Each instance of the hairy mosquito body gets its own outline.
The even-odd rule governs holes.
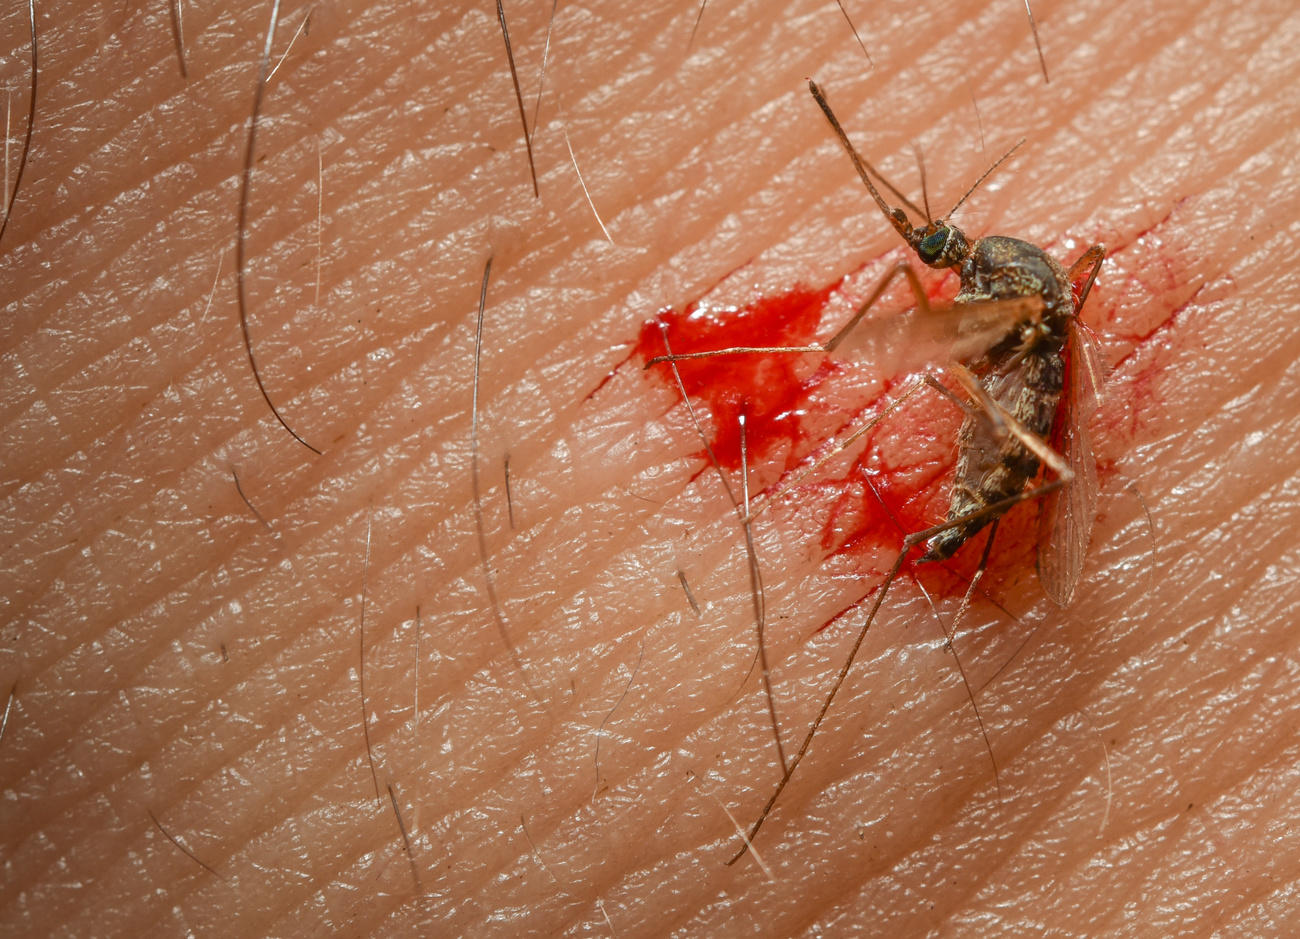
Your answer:
[[[1063,354],[1075,305],[1072,287],[1062,266],[1036,246],[1014,238],[992,236],[977,240],[960,266],[962,289],[954,300],[957,305],[1039,296],[1044,304],[1040,320],[1021,323],[972,367],[990,398],[1028,432],[1043,440],[1049,439],[1066,379]],[[995,511],[989,509],[1022,492],[1039,471],[1041,461],[1022,441],[978,409],[968,414],[960,431],[957,466],[948,513],[952,526],[931,538],[920,561],[936,561],[950,558],[961,545],[1007,510]]]

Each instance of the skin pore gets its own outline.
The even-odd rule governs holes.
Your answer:
[[[0,252],[5,301],[1,695],[15,689],[0,747],[4,932],[311,934],[957,933],[1214,929],[1257,935],[1288,919],[1300,859],[1295,614],[1300,323],[1293,166],[1300,19],[1289,4],[1035,4],[1052,83],[1045,85],[1018,5],[914,2],[852,11],[875,67],[870,68],[834,4],[713,3],[687,49],[696,6],[558,5],[534,144],[540,198],[534,197],[500,31],[492,5],[320,4],[266,87],[249,199],[246,312],[267,393],[319,457],[288,436],[257,393],[240,333],[234,250],[248,122],[270,5],[183,4],[184,79],[169,10],[39,3],[40,83],[33,147]],[[1024,558],[995,558],[990,591],[1019,621],[977,600],[956,643],[979,691],[1000,783],[934,618],[908,578],[897,583],[819,737],[756,843],[762,861],[724,865],[780,775],[757,672],[748,576],[737,522],[673,388],[627,359],[642,322],[701,298],[720,306],[851,277],[859,298],[901,252],[806,93],[807,76],[820,82],[856,144],[914,199],[921,192],[909,143],[925,148],[931,204],[946,207],[1016,138],[1028,142],[959,213],[968,234],[1014,234],[1070,262],[1093,240],[1112,249],[1086,313],[1116,370],[1094,429],[1107,480],[1084,580],[1067,611],[1049,605]],[[823,557],[811,536],[831,497],[815,493],[771,510],[754,526],[767,600],[767,643],[787,750],[813,717],[892,553]],[[530,127],[551,5],[507,7]],[[501,618],[494,617],[479,551],[470,448],[476,307],[489,255],[477,432],[482,521]],[[30,77],[25,7],[3,17],[14,165]],[[889,459],[915,462],[952,454],[902,417]],[[308,7],[283,8],[270,63],[283,56]],[[605,239],[574,171],[569,146],[613,242]],[[881,391],[842,388],[849,411]]]

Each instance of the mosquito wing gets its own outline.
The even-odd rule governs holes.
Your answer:
[[[1076,318],[1069,322],[1066,386],[1057,418],[1053,444],[1075,475],[1070,483],[1046,497],[1041,511],[1038,554],[1040,581],[1047,595],[1060,606],[1066,606],[1071,599],[1081,574],[1096,514],[1098,495],[1096,464],[1088,428],[1089,419],[1097,406],[1104,382],[1105,371],[1095,338]]]
[[[1042,300],[1036,296],[997,301],[966,303],[912,310],[907,313],[866,319],[854,326],[837,348],[837,354],[849,359],[870,364],[886,375],[896,375],[914,371],[930,365],[942,366],[954,361],[967,362],[976,359],[1027,321],[1032,321],[1042,310]]]

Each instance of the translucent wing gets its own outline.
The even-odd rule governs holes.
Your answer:
[[[944,365],[953,361],[967,362],[979,357],[1024,322],[1033,320],[1043,309],[1041,298],[1035,296],[996,301],[959,304],[867,319],[856,324],[837,348],[837,356],[874,365],[884,375],[895,375],[918,370],[929,365]]]
[[[1071,319],[1069,327],[1066,385],[1057,419],[1053,443],[1074,474],[1072,482],[1046,497],[1040,515],[1038,561],[1040,581],[1047,595],[1060,606],[1068,605],[1080,577],[1096,514],[1098,493],[1096,465],[1087,423],[1096,409],[1105,378],[1105,370],[1095,338],[1077,319]]]

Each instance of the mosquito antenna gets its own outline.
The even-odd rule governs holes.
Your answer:
[[[982,183],[1004,162],[1011,157],[1016,150],[1025,143],[1025,138],[1021,138],[986,170],[957,202],[947,214],[946,218],[951,217],[957,210]]]
[[[919,168],[921,184],[924,212],[927,225],[933,221],[928,197],[927,176],[923,153],[920,147],[914,142],[912,146],[913,153]]]
[[[918,215],[922,214],[921,210],[904,194],[886,178],[873,167],[868,167],[876,178],[878,182],[888,190],[897,200],[905,205]]]
[[[831,109],[819,86],[810,78],[809,83],[810,91],[854,165],[864,183],[881,211],[896,229],[903,233],[911,226],[902,212],[889,207],[871,180],[872,174],[904,205],[911,209],[918,216],[923,215],[922,211],[883,178],[875,168],[858,153]]]

